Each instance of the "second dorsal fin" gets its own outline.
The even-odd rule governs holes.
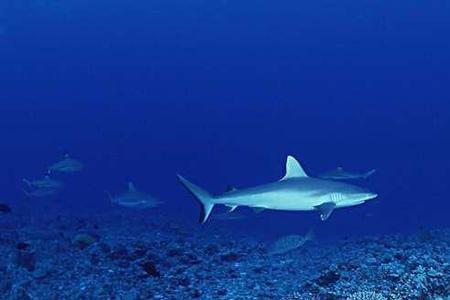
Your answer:
[[[237,191],[237,188],[231,185],[228,185],[226,189],[226,192],[233,192]]]
[[[286,173],[284,177],[281,179],[283,180],[291,178],[308,177],[308,176],[305,172],[300,164],[294,157],[290,156],[287,157],[286,166]]]

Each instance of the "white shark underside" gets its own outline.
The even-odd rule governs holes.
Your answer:
[[[198,199],[202,206],[202,213],[200,217],[200,222],[204,223],[207,219],[212,209],[215,204],[220,204],[228,206],[233,210],[239,206],[244,206],[276,210],[301,211],[307,211],[318,210],[322,220],[327,219],[335,208],[347,207],[361,204],[368,200],[375,198],[377,195],[367,190],[357,186],[341,182],[312,178],[307,175],[299,163],[291,156],[289,156],[286,165],[286,174],[281,180],[271,183],[249,188],[231,191],[218,196],[213,196],[208,193],[179,175],[178,177],[182,184]]]

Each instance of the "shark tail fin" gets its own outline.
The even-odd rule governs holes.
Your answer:
[[[113,203],[113,198],[109,191],[107,191],[105,190],[106,195],[109,197],[111,203]]]
[[[22,190],[26,197],[31,198],[32,197],[31,193],[27,191],[24,189],[22,189]]]
[[[200,223],[205,223],[207,220],[214,206],[214,200],[213,202],[214,197],[206,191],[192,183],[180,175],[177,175],[177,176],[179,180],[190,193],[198,200],[201,205],[201,212],[199,220]]]
[[[24,178],[21,180],[29,187],[31,187],[31,182],[28,180]]]
[[[366,179],[372,175],[376,172],[376,169],[373,169],[369,171],[364,174],[364,179]]]
[[[305,241],[311,241],[315,240],[315,236],[314,231],[313,229],[310,229],[305,236]]]

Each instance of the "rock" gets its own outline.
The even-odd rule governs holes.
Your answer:
[[[221,260],[225,262],[233,262],[237,261],[240,257],[240,255],[236,253],[232,252],[222,255],[221,256]]]
[[[119,244],[112,250],[108,256],[109,258],[114,260],[121,259],[127,259],[129,255],[127,248],[123,245]]]
[[[30,246],[30,244],[26,242],[19,242],[18,244],[17,242],[16,249],[19,250],[24,251],[28,249]]]
[[[316,280],[317,285],[322,286],[322,287],[331,285],[335,283],[340,279],[340,275],[337,271],[333,270],[329,270],[323,274],[318,278]]]
[[[26,243],[21,243],[17,244],[16,249],[15,261],[17,265],[26,269],[31,272],[35,270],[36,262],[35,250],[34,249],[30,244]]]
[[[141,266],[146,273],[147,274],[150,276],[158,278],[162,276],[161,275],[160,272],[159,272],[154,264],[150,261],[145,261],[141,263]]]

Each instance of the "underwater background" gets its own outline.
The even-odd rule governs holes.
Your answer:
[[[368,236],[395,236],[402,240],[424,231],[438,232],[426,241],[418,240],[413,249],[439,242],[435,251],[441,256],[443,291],[434,286],[418,296],[405,292],[396,298],[373,279],[374,290],[390,299],[437,299],[449,296],[450,250],[449,228],[450,190],[450,4],[446,1],[346,1],[302,1],[164,0],[147,1],[1,0],[0,8],[0,203],[8,203],[12,212],[0,216],[0,222],[32,228],[39,218],[74,218],[111,213],[113,225],[126,231],[127,225],[116,214],[163,222],[173,222],[191,234],[210,236],[225,232],[222,240],[249,238],[263,244],[285,235],[304,234],[313,227],[315,240],[309,247],[338,247],[341,237],[359,239]],[[224,193],[228,185],[247,187],[278,180],[284,175],[286,155],[296,156],[311,176],[341,166],[350,170],[378,170],[371,178],[355,182],[379,194],[377,199],[362,205],[338,210],[323,223],[316,212],[291,212],[267,211],[238,220],[214,221],[198,226],[199,206],[177,181],[175,174],[180,173],[214,194]],[[30,199],[24,195],[22,179],[43,177],[49,165],[63,158],[66,153],[83,162],[85,168],[81,174],[61,176],[66,186],[57,197]],[[264,294],[253,293],[254,298],[237,294],[186,293],[139,296],[107,295],[105,299],[279,299],[290,295],[296,299],[337,299],[351,294],[345,290],[332,294],[312,289],[308,295],[291,295],[297,286]],[[112,205],[105,192],[118,193],[125,190],[129,181],[165,203],[155,209],[134,211]],[[2,247],[4,267],[14,261],[14,245],[24,239],[18,234]],[[0,289],[6,299],[25,299],[13,285],[19,280],[5,267],[12,285]],[[55,294],[55,299],[98,299],[104,297]],[[301,284],[306,281],[280,269],[280,274]],[[363,249],[365,241],[349,247],[348,254]],[[31,299],[53,299],[38,292]],[[204,243],[200,238],[192,242],[194,248]],[[246,276],[247,280],[258,283],[263,280]],[[357,281],[348,291],[356,292]],[[291,253],[295,257],[308,255]]]

